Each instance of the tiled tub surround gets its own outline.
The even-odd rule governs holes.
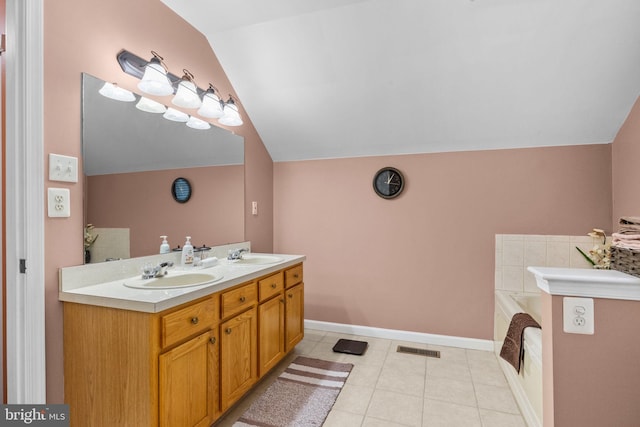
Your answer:
[[[526,328],[524,335],[525,359],[519,375],[513,367],[498,356],[511,318],[518,312],[526,312],[532,315],[538,322],[542,324],[540,310],[540,290],[537,286],[534,275],[527,271],[527,266],[567,267],[588,269],[592,267],[577,250],[576,246],[586,253],[598,242],[590,236],[501,235],[495,235],[495,311],[494,330],[495,350],[506,377],[527,423],[531,427],[542,426],[542,343],[541,330],[534,328]]]
[[[221,280],[209,284],[173,289],[164,289],[146,290],[130,288],[123,285],[123,279],[140,276],[143,264],[149,263],[156,265],[165,261],[173,261],[175,266],[180,266],[181,253],[177,252],[163,255],[155,255],[116,261],[61,268],[59,275],[59,300],[63,301],[151,313],[156,313],[239,284],[304,261],[306,257],[298,255],[289,255],[277,254],[283,261],[274,264],[231,266],[227,265],[226,257],[229,249],[250,248],[250,241],[213,247],[208,257],[218,257],[219,264],[206,270],[194,269],[194,272],[210,270],[223,276]]]
[[[591,266],[577,250],[576,245],[587,254],[598,240],[588,236],[538,235],[520,235],[498,234],[495,238],[495,290],[539,293],[534,276],[526,270],[528,266],[579,268],[591,268]]]

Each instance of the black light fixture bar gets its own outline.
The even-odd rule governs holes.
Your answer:
[[[118,62],[124,72],[141,80],[145,72],[145,68],[149,61],[134,54],[124,49],[117,54]],[[177,90],[177,87],[181,80],[181,76],[178,76],[167,71],[167,76],[169,80],[174,88],[174,94]],[[201,97],[206,91],[196,86],[197,94]]]

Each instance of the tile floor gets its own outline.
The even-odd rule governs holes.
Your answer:
[[[385,339],[355,336],[307,329],[303,340],[290,355],[226,416],[217,423],[215,427],[230,427],[250,404],[296,356],[303,355],[322,359],[353,363],[354,367],[345,385],[325,422],[323,427],[405,427],[527,427],[523,419],[494,354],[490,352],[403,342]],[[366,341],[370,344],[363,357],[332,352],[332,347],[339,338],[345,338]],[[440,359],[396,352],[397,345],[403,345],[440,351]]]

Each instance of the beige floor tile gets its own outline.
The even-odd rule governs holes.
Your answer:
[[[373,394],[369,408],[365,416],[369,417],[408,426],[421,426],[422,421],[423,399],[419,397],[382,390],[376,389]]]
[[[480,414],[482,422],[483,427],[527,427],[525,422],[521,415],[510,414],[494,411],[484,409],[480,409]]]
[[[465,359],[464,361],[458,360],[447,360],[437,359],[431,360],[431,359],[427,361],[427,375],[437,377],[450,378],[459,380],[470,381],[472,380],[470,369]]]
[[[324,427],[356,427],[361,425],[363,421],[364,416],[360,414],[356,414],[335,409],[335,406],[328,415],[325,421],[322,425]]]
[[[479,408],[514,414],[520,414],[520,412],[516,402],[510,389],[506,387],[500,387],[482,384],[476,384],[474,385]]]
[[[356,336],[307,329],[303,340],[289,356],[224,418],[216,426],[226,427],[231,425],[293,359],[299,355],[354,364],[353,368],[344,387],[325,422],[324,427],[457,427],[526,427],[494,353],[489,352]],[[339,338],[345,338],[368,342],[369,346],[363,357],[332,352],[332,348]],[[399,345],[440,351],[440,359],[411,354],[397,353],[396,349]]]
[[[362,427],[407,427],[407,425],[385,420],[378,419],[371,417],[365,417],[365,419],[362,425]]]
[[[348,384],[363,386],[372,388],[375,387],[382,369],[382,367],[373,365],[359,364],[355,364],[348,378],[347,383]]]
[[[385,366],[381,372],[376,385],[376,389],[391,391],[408,394],[419,397],[423,397],[425,384],[425,374],[417,372],[409,373],[401,372],[394,369],[390,369]]]
[[[477,406],[473,385],[471,381],[464,381],[447,378],[427,376],[425,388],[425,398],[443,401],[469,406]]]
[[[433,350],[440,351],[440,360],[466,362],[467,360],[467,354],[465,349],[453,347],[428,345],[427,348]]]
[[[358,414],[363,415],[365,414],[368,408],[374,389],[373,387],[369,387],[354,385],[348,383],[345,384],[338,397],[332,409]]]
[[[424,405],[423,422],[423,427],[482,427],[478,409],[475,407],[459,405],[447,402],[425,399]]]

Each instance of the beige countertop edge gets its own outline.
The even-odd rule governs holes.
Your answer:
[[[307,260],[305,255],[288,255],[289,259],[280,263],[267,266],[238,277],[220,282],[193,288],[181,295],[169,297],[151,302],[125,298],[119,298],[93,294],[89,291],[83,293],[83,287],[69,292],[65,291],[59,291],[59,301],[106,307],[150,313],[157,313],[232,287],[298,264]],[[152,293],[158,291],[143,291]]]

